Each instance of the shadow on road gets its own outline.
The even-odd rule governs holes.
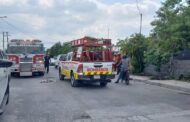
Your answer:
[[[107,87],[105,87],[100,86],[100,84],[98,83],[80,83],[78,87],[73,87],[76,88],[89,89],[108,89],[109,85],[109,82]],[[68,82],[66,83],[70,84],[70,80],[68,79],[63,80],[65,81],[58,81],[61,82]]]

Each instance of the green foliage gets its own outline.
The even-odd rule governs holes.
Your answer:
[[[152,37],[157,38],[157,40],[162,42],[160,46],[161,49],[170,53],[174,53],[185,48],[190,48],[188,47],[190,40],[190,7],[184,4],[185,3],[181,1],[183,0],[166,0],[166,2],[162,4],[164,5],[157,11],[157,19],[155,19],[152,23],[152,25],[154,28]],[[153,36],[153,35],[157,35],[155,36]]]
[[[130,62],[133,68],[132,67],[132,72],[135,73],[141,73],[143,71],[144,65],[144,52],[146,49],[146,40],[144,36],[143,35],[135,34],[133,35],[132,35],[128,38],[127,38],[124,40],[119,40],[117,44],[117,47],[119,47],[122,53],[123,54],[128,55],[130,58]]]
[[[117,44],[118,48],[119,46],[123,54],[127,54],[130,58],[134,73],[138,73],[142,71],[143,69],[143,64],[146,63],[155,65],[157,67],[156,70],[160,72],[160,69],[161,65],[167,63],[172,55],[173,55],[177,52],[184,49],[190,49],[190,0],[166,0],[166,1],[162,3],[162,7],[156,12],[156,16],[155,20],[150,24],[154,27],[153,28],[151,32],[150,37],[146,38],[143,36],[136,34],[129,37],[131,38],[127,38],[123,40],[119,40]]]
[[[151,23],[154,28],[153,27],[152,33],[147,42],[147,50],[144,55],[145,57],[145,62],[148,63],[153,64],[157,66],[157,71],[160,71],[160,66],[163,64],[168,62],[170,57],[177,52],[184,49],[189,48],[190,48],[190,8],[189,3],[185,4],[182,0],[166,0],[162,5],[162,7],[156,12],[157,16],[155,20]]]
[[[51,48],[46,51],[49,52],[50,56],[52,57],[56,56],[60,54],[65,54],[71,51],[71,47],[70,47],[69,43],[65,43],[61,44],[62,43],[58,42],[54,44]]]

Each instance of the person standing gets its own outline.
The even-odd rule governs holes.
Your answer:
[[[118,76],[120,74],[121,68],[121,54],[117,54],[116,56],[117,56],[116,64],[117,74]]]
[[[122,81],[125,80],[127,85],[129,84],[129,82],[128,78],[129,80],[128,76],[129,78],[128,71],[128,61],[127,56],[124,55],[122,58],[121,63],[121,69],[119,70],[121,70],[118,78],[116,82],[114,83],[119,83],[119,82],[122,78]]]
[[[44,66],[47,73],[49,72],[49,70],[50,58],[48,54],[46,54],[46,56],[44,58]]]

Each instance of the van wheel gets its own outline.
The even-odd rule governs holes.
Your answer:
[[[76,87],[80,85],[79,84],[77,80],[76,81],[73,74],[71,74],[71,85],[72,87]]]
[[[59,72],[59,78],[60,80],[64,80],[64,75],[62,75],[60,69]]]
[[[100,82],[100,86],[102,87],[106,87],[107,86],[107,82]]]

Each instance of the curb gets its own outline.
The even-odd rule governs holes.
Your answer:
[[[132,78],[134,80],[138,82],[143,82],[147,84],[154,85],[166,88],[174,90],[177,90],[190,93],[190,88],[186,88],[178,86],[165,84],[156,82],[153,82],[149,80],[144,80]]]

